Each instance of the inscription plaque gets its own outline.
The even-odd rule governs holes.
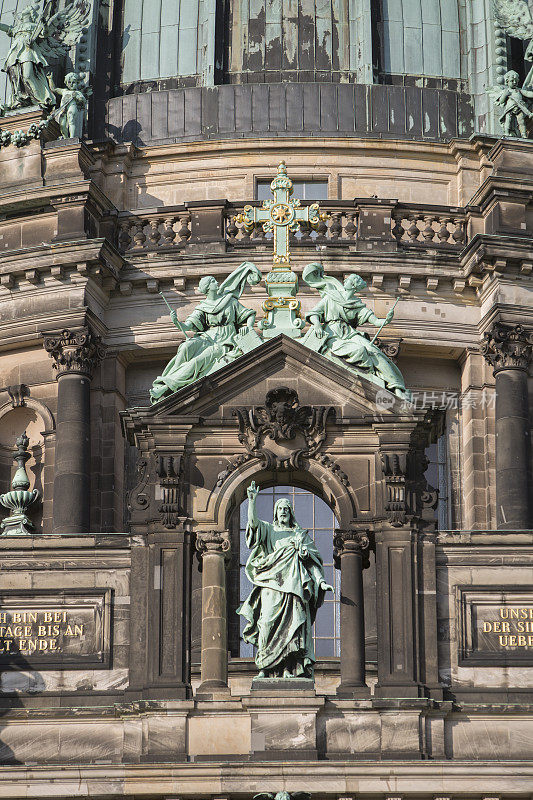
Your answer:
[[[109,667],[110,653],[110,629],[111,589],[98,591],[0,592],[0,669],[5,669],[12,665],[19,669],[25,666],[29,669],[81,669],[90,667],[99,668]]]
[[[459,665],[475,665],[484,666],[533,665],[533,593],[532,589],[484,587],[474,588],[458,587],[458,607],[460,624],[459,651]]]

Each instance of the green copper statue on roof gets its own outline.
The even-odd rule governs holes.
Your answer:
[[[3,69],[8,75],[11,87],[11,98],[7,108],[13,109],[31,106],[39,106],[43,108],[52,108],[56,106],[55,86],[51,74],[53,63],[63,58],[69,48],[78,42],[84,28],[88,24],[89,8],[86,2],[69,2],[64,9],[53,13],[53,0],[35,0],[15,15],[13,25],[0,24],[0,29],[12,39]]]
[[[275,200],[266,200],[261,208],[247,206],[237,219],[249,233],[259,224],[267,232],[273,232],[274,248],[273,265],[265,280],[268,296],[262,305],[266,316],[258,324],[262,337],[254,330],[256,312],[240,304],[240,298],[247,284],[258,284],[263,277],[254,264],[245,262],[220,284],[212,276],[202,277],[198,289],[206,296],[184,323],[178,322],[176,311],[171,311],[171,321],[183,334],[192,333],[191,337],[181,344],[176,354],[153,384],[149,395],[154,403],[201,378],[211,374],[240,356],[260,346],[263,340],[282,334],[295,338],[301,337],[307,321],[312,324],[301,340],[301,344],[404,399],[409,398],[401,372],[374,342],[378,332],[393,320],[394,306],[384,318],[378,318],[356,294],[367,285],[357,274],[349,275],[342,284],[337,278],[324,275],[323,265],[316,263],[308,265],[303,272],[303,280],[320,293],[321,301],[304,316],[297,297],[298,279],[290,264],[289,233],[298,229],[300,225],[316,226],[320,219],[318,203],[300,208],[300,201],[291,199],[293,183],[287,175],[285,163],[281,162],[276,176],[270,185]],[[372,339],[360,329],[362,325],[373,325],[379,330]]]

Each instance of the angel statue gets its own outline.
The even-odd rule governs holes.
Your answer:
[[[261,280],[261,274],[252,262],[243,262],[220,286],[213,276],[205,276],[200,280],[198,289],[205,296],[185,322],[178,322],[176,311],[172,311],[170,317],[173,324],[184,333],[191,332],[193,335],[180,345],[176,354],[165,368],[161,376],[156,378],[150,391],[151,403],[157,402],[164,396],[170,394],[200,378],[209,374],[238,357],[242,353],[237,344],[238,334],[252,330],[255,320],[256,312],[243,306],[239,301],[247,283],[253,285]]]
[[[63,57],[71,46],[78,42],[84,28],[88,23],[89,9],[85,0],[77,4],[70,3],[64,10],[52,13],[53,0],[47,0],[43,3],[39,0],[34,0],[17,15],[12,25],[0,24],[0,30],[5,32],[12,40],[3,69],[8,75],[10,81],[12,94],[8,108],[17,108],[37,105],[44,108],[51,108],[56,105],[55,88],[51,73],[52,64]]]
[[[86,86],[83,73],[77,72],[70,72],[65,77],[65,88],[58,88],[53,91],[61,97],[59,108],[53,113],[60,126],[61,133],[63,138],[81,138],[87,105],[87,98],[92,92],[91,88]]]
[[[533,118],[530,101],[533,97],[533,64],[529,70],[521,88],[519,86],[520,79],[518,73],[513,70],[508,71],[503,78],[504,86],[496,86],[486,89],[494,102],[504,108],[499,120],[506,136],[528,138],[526,120]],[[524,55],[524,61],[533,62],[533,17],[528,0],[494,0],[495,20],[507,36],[519,39],[527,43]]]
[[[506,136],[528,138],[526,120],[533,118],[533,114],[530,105],[533,94],[533,90],[519,87],[519,76],[516,71],[510,70],[504,75],[505,88],[498,87],[498,91],[493,89],[492,93],[495,103],[503,107],[503,111],[499,119]]]
[[[358,331],[358,327],[368,323],[380,328],[390,323],[393,317],[392,308],[384,319],[378,318],[363,302],[356,294],[366,288],[366,282],[356,274],[349,275],[342,284],[336,278],[325,276],[322,265],[318,263],[311,263],[304,269],[302,278],[310,286],[317,289],[321,297],[320,302],[306,314],[306,319],[313,325],[311,332],[321,342],[318,351],[326,356],[335,356],[362,371],[382,379],[386,388],[403,399],[408,400],[410,396],[405,387],[403,376],[398,368],[365,333]]]
[[[323,603],[325,593],[334,589],[325,582],[322,558],[312,538],[297,522],[289,500],[282,498],[275,503],[272,523],[259,520],[256,513],[256,500],[259,489],[253,480],[247,490],[249,503],[246,542],[251,551],[245,569],[253,588],[248,598],[237,611],[247,620],[242,637],[256,648],[255,662],[260,671],[258,678],[313,678],[315,659],[312,630],[317,611]]]

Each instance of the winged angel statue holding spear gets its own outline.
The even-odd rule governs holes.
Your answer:
[[[84,29],[88,25],[89,8],[85,0],[70,3],[62,10],[53,13],[53,0],[34,0],[20,12],[16,14],[13,25],[0,24],[0,30],[6,33],[12,40],[3,69],[8,75],[11,87],[11,98],[7,107],[12,109],[36,105],[46,108],[53,108],[57,103],[56,90],[51,73],[53,63],[63,58],[70,47],[77,43]]]
[[[522,86],[519,87],[519,75],[515,70],[509,70],[504,77],[504,86],[491,87],[487,91],[496,104],[503,109],[499,119],[506,136],[528,138],[526,121],[533,118],[532,104],[533,96],[533,63]],[[495,19],[508,36],[514,37],[528,43],[524,55],[524,59],[529,62],[533,62],[533,18],[531,8],[528,0],[494,0]]]

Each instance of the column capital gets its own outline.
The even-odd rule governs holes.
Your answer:
[[[231,547],[229,538],[226,532],[212,531],[204,531],[196,533],[196,548],[200,558],[207,554],[214,554],[223,556],[227,559],[229,559]]]
[[[504,369],[518,369],[526,371],[531,363],[533,352],[533,332],[525,330],[522,325],[507,325],[500,322],[495,322],[491,330],[484,333],[484,341],[482,347],[482,352],[485,358],[493,368],[495,374]]]
[[[352,552],[362,556],[363,562],[363,567],[367,567],[369,563],[368,555],[370,547],[370,531],[364,530],[346,529],[348,530],[335,530],[333,539],[334,549],[333,553],[335,562],[339,562],[343,554]]]
[[[57,377],[66,373],[80,373],[91,377],[94,370],[105,354],[105,348],[100,337],[92,332],[86,327],[77,330],[65,329],[59,332],[44,336],[44,347],[50,356],[54,360],[53,369],[57,370]]]

